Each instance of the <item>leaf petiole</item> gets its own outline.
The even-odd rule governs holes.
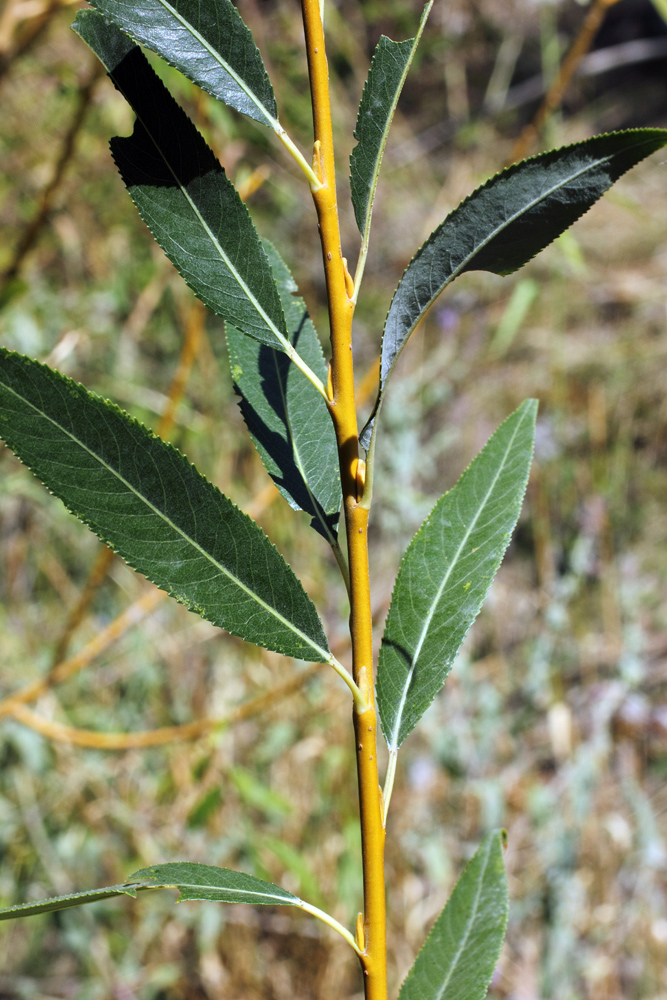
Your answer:
[[[325,387],[320,379],[304,361],[286,337],[277,334],[276,336],[283,351],[296,366],[313,385],[328,404],[329,402]]]
[[[390,750],[389,757],[383,792],[383,826],[386,828],[387,817],[395,779],[398,750]]]
[[[315,191],[319,189],[323,186],[321,181],[316,174],[312,167],[285,130],[277,120],[273,126],[274,131],[287,150],[296,162],[309,181],[311,190]]]
[[[345,682],[352,693],[354,699],[356,711],[362,713],[368,710],[369,706],[363,694],[351,675],[332,653],[327,661]]]
[[[347,942],[353,949],[357,955],[361,956],[363,953],[359,947],[352,934],[340,923],[334,918],[325,912],[310,904],[300,900],[295,906],[314,916],[338,932]]]

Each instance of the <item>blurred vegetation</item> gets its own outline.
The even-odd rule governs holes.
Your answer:
[[[631,171],[576,227],[513,278],[466,274],[438,303],[406,349],[385,404],[373,529],[374,606],[380,634],[400,554],[437,497],[452,484],[495,426],[528,395],[541,399],[536,460],[522,521],[498,580],[446,687],[402,752],[387,841],[391,980],[397,987],[474,846],[490,826],[506,825],[512,906],[509,936],[490,996],[529,1000],[663,1000],[667,993],[667,513],[667,401],[667,189],[663,164],[655,157]],[[184,858],[241,869],[277,881],[351,924],[360,905],[359,833],[348,696],[336,677],[246,645],[165,600],[65,682],[47,688],[31,708],[53,731],[39,734],[33,716],[8,712],[0,721],[0,905],[116,882],[141,865]],[[197,354],[169,437],[263,526],[303,579],[344,659],[347,608],[337,574],[320,540],[270,487],[241,421],[228,377],[222,323],[201,315],[186,288],[157,251],[123,189],[107,151],[108,136],[131,130],[131,114],[69,29],[75,3],[7,0],[0,16],[2,343],[56,365],[157,428],[188,342]],[[357,315],[358,371],[371,371],[360,407],[367,412],[373,392],[372,370],[390,294],[415,248],[463,195],[502,166],[586,15],[577,3],[455,2],[438,3],[399,108],[378,195],[367,277]],[[331,1000],[359,993],[357,962],[335,935],[297,914],[210,904],[174,906],[168,892],[117,900],[0,927],[0,999]],[[152,588],[115,560],[73,636],[62,635],[100,550],[98,542],[4,449],[0,453],[0,695],[46,676],[56,661],[81,649]],[[607,15],[590,55],[540,139],[543,146],[564,144],[606,129],[666,123],[665,24],[650,4],[622,0]],[[159,66],[251,203],[259,230],[282,247],[322,334],[327,324],[314,214],[300,178],[270,138]],[[381,32],[400,39],[413,33],[420,4],[403,0],[327,0],[329,52],[339,133],[340,190],[345,191],[352,126],[372,50]],[[267,61],[285,121],[307,149],[310,113],[298,6],[291,0],[238,0]],[[203,726],[198,738],[112,751],[64,743],[71,729],[129,734],[226,716],[245,705],[233,723]],[[342,218],[344,247],[353,259],[357,237],[351,210]],[[630,41],[651,42],[641,58],[623,62],[622,45]],[[292,693],[252,700],[286,683]]]

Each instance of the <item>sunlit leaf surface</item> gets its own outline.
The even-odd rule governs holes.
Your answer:
[[[383,35],[377,45],[362,96],[354,135],[358,142],[350,157],[350,172],[351,194],[357,224],[362,236],[366,234],[369,226],[381,162],[395,109],[433,2],[431,0],[424,9],[417,36],[402,42],[395,42]]]
[[[507,884],[502,853],[503,833],[495,831],[487,836],[462,875],[444,909],[436,921],[401,988],[398,1000],[481,1000],[485,997],[497,963],[504,938],[509,908]]]
[[[395,751],[418,722],[442,686],[465,637],[481,607],[510,540],[520,512],[532,458],[537,402],[529,399],[501,425],[455,485],[437,503],[407,548],[397,577],[380,650],[377,687],[381,724],[390,750]]]
[[[135,39],[154,51],[206,91],[233,108],[266,125],[275,127],[277,112],[273,90],[260,54],[250,32],[231,0],[129,0],[94,0],[93,6]]]
[[[22,460],[66,506],[121,555],[132,566],[193,611],[243,639],[301,659],[325,663],[330,656],[317,611],[289,566],[257,525],[193,467],[184,456],[112,404],[91,393],[77,383],[28,358],[0,349],[0,435]]]
[[[158,888],[176,888],[180,890],[179,900],[206,900],[231,903],[247,903],[255,905],[299,905],[302,901],[290,892],[256,877],[243,873],[192,862],[177,862],[158,865],[138,871],[128,879],[126,884],[80,892],[0,909],[0,920],[12,919],[64,909],[122,895],[136,897],[137,891]]]
[[[207,144],[151,68],[143,53],[125,34],[94,11],[87,10],[79,13],[73,27],[103,62],[113,82],[137,115],[132,137],[111,139],[111,150],[122,177],[135,204],[154,237],[197,296],[218,315],[232,323],[244,333],[274,347],[286,344],[285,320],[268,259],[245,205]]]

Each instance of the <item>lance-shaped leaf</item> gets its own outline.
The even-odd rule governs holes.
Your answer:
[[[136,872],[125,884],[71,894],[0,909],[0,920],[11,919],[67,908],[121,895],[136,896],[137,891],[161,888],[176,888],[180,890],[179,902],[186,900],[204,900],[231,903],[245,903],[253,905],[292,905],[316,917],[338,932],[359,955],[361,951],[351,933],[333,917],[290,892],[256,877],[240,872],[192,862],[178,862],[157,865]]]
[[[144,881],[143,883],[137,882],[132,885],[119,885],[85,891],[44,899],[0,909],[0,920],[6,920],[35,915],[69,908],[123,895],[136,897],[138,889],[152,887],[152,882]]]
[[[495,831],[486,837],[457,883],[451,896],[432,929],[405,980],[399,994],[399,1000],[481,1000],[485,997],[497,963],[505,934],[509,907],[507,885],[502,853],[503,832]]]
[[[143,886],[149,878],[153,887],[171,887],[180,889],[179,902],[185,900],[208,900],[232,903],[244,903],[268,905],[276,904],[299,905],[302,900],[290,892],[256,877],[244,873],[193,862],[178,862],[157,865],[137,871],[127,881],[132,884],[137,879]]]
[[[271,267],[245,205],[201,135],[163,85],[140,50],[114,25],[110,24],[98,13],[90,10],[79,13],[73,27],[105,65],[112,80],[137,115],[132,137],[112,139],[111,152],[132,198],[154,237],[197,296],[213,311],[259,341],[292,352]]]
[[[278,131],[277,111],[274,93],[260,54],[251,34],[231,0],[120,0],[94,0],[93,6],[136,40],[154,51],[207,92],[231,107]]]
[[[239,872],[198,863],[180,862],[163,864],[140,870],[130,877],[125,884],[79,892],[0,909],[0,920],[22,917],[68,908],[122,895],[136,897],[137,891],[156,888],[176,888],[180,890],[179,900],[207,900],[232,903],[249,903],[255,905],[302,905],[302,901],[290,892],[256,877]]]
[[[227,332],[231,371],[235,387],[241,398],[241,411],[264,464],[280,491],[294,509],[307,511],[312,517],[312,526],[333,545],[337,545],[337,525],[342,500],[335,432],[325,401],[309,380],[282,353],[249,339],[228,323]],[[290,342],[309,367],[325,383],[327,370],[320,342],[303,300],[295,295],[297,287],[287,267],[274,247],[265,240],[264,246],[270,261],[285,315]]]
[[[385,324],[381,353],[380,390],[374,411],[361,436],[362,443],[368,448],[373,425],[388,378],[408,338],[435,299],[452,280],[466,271],[479,270],[505,275],[517,270],[548,245],[589,209],[620,176],[647,156],[667,144],[667,129],[638,129],[602,135],[522,161],[497,174],[462,202],[428,238],[408,266],[395,292]]]
[[[316,662],[332,661],[317,611],[289,566],[257,525],[194,468],[183,455],[112,404],[91,393],[77,383],[28,358],[0,349],[0,436],[57,497],[132,566],[193,611],[237,636],[278,652]]]
[[[399,569],[380,650],[377,687],[381,723],[390,751],[395,751],[412,730],[442,686],[465,637],[481,607],[507,547],[520,512],[532,458],[537,401],[528,399],[498,428],[452,490],[442,496],[409,545]]]
[[[357,226],[367,244],[372,210],[382,158],[396,106],[433,2],[429,0],[424,9],[416,37],[402,42],[395,42],[383,35],[378,42],[361,98],[354,136],[358,141],[350,156],[350,173],[351,193]]]

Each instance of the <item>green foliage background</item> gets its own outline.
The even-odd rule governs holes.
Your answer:
[[[519,530],[487,603],[445,688],[403,750],[391,814],[388,856],[391,974],[396,989],[473,848],[494,825],[508,828],[511,907],[508,939],[490,996],[648,1000],[665,994],[667,958],[667,647],[665,640],[667,429],[664,370],[667,189],[658,156],[636,168],[570,232],[513,278],[468,274],[441,300],[405,350],[384,407],[373,524],[374,605],[380,634],[400,555],[437,497],[452,484],[495,427],[528,395],[541,399],[536,461]],[[301,894],[351,924],[360,905],[357,809],[347,691],[325,667],[293,697],[215,736],[159,749],[110,753],[51,743],[12,720],[0,720],[0,904],[118,882],[138,868],[183,858],[244,870]],[[155,427],[177,362],[192,297],[158,252],[122,188],[107,149],[108,136],[131,131],[131,114],[109,83],[97,86],[52,213],[0,312],[1,344],[46,360]],[[358,983],[355,961],[337,937],[296,913],[188,903],[175,909],[166,894],[149,894],[137,901],[115,900],[0,927],[0,997],[256,1000],[351,996]],[[503,39],[525,31],[524,60],[547,63],[558,39],[550,15],[517,7],[512,14],[438,4],[395,120],[374,212],[374,232],[357,322],[360,373],[372,364],[392,290],[416,246],[460,199],[502,165],[527,108],[492,114],[482,100]],[[46,717],[91,730],[136,731],[219,714],[294,674],[291,662],[220,633],[176,604],[166,602],[83,673],[40,700],[36,708]],[[95,558],[98,543],[4,449],[0,454],[0,690],[3,695],[46,672],[64,620]],[[243,424],[229,379],[221,323],[209,316],[205,342],[171,440],[246,511],[264,507],[259,521],[293,566],[327,621],[333,650],[344,661],[345,597],[321,539],[280,498],[266,507],[266,478]],[[71,9],[58,12],[33,46],[6,66],[1,85],[0,271],[8,267],[55,163],[93,59],[68,29]],[[315,220],[301,180],[270,137],[167,71],[167,80],[238,184],[266,164],[269,176],[248,202],[260,232],[280,246],[320,330],[326,329]],[[368,53],[382,31],[399,40],[414,32],[420,4],[329,2],[329,41],[339,139],[341,193]],[[292,3],[244,1],[240,6],[266,58],[284,119],[306,147],[310,132],[301,26]],[[605,80],[577,84],[544,145],[561,145],[609,128],[665,124],[665,112],[637,85],[616,90]],[[77,648],[143,592],[145,584],[117,561],[73,645]],[[346,250],[359,239],[351,208],[342,221]],[[559,8],[565,27],[578,20]]]

